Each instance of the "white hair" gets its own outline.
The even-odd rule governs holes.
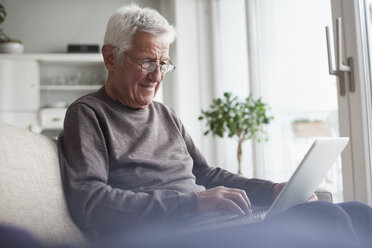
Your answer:
[[[170,45],[175,40],[175,30],[164,17],[159,14],[156,10],[148,8],[141,8],[133,4],[133,5],[123,7],[117,10],[110,18],[106,29],[104,40],[104,44],[110,44],[114,49],[114,54],[120,62],[123,53],[131,48],[132,44],[132,40],[136,32],[146,32],[155,35],[165,35]]]

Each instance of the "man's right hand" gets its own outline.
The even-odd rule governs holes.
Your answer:
[[[221,186],[210,189],[206,190],[207,191],[195,192],[198,200],[198,213],[205,213],[219,211],[224,211],[231,212],[235,213],[239,215],[244,215],[252,212],[251,208],[251,204],[247,195],[245,191],[240,189],[230,188]]]

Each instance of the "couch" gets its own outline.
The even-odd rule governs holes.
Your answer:
[[[59,165],[57,143],[53,139],[2,123],[0,123],[0,224],[10,225],[16,227],[26,230],[43,243],[49,246],[53,246],[61,244],[69,244],[73,246],[82,247],[87,244],[87,240],[72,220],[69,214],[65,200],[62,185]]]
[[[59,165],[57,144],[55,140],[43,135],[33,133],[29,131],[6,124],[0,122],[0,224],[6,224],[26,230],[39,240],[48,246],[53,246],[61,244],[66,244],[78,247],[86,246],[88,243],[86,238],[74,223],[69,214],[65,200],[62,184]],[[320,200],[331,201],[331,195],[328,191],[317,192],[317,195]]]

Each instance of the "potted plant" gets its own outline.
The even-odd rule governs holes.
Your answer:
[[[261,97],[255,101],[251,95],[246,98],[242,101],[238,101],[238,97],[234,96],[230,93],[224,93],[224,98],[218,98],[214,99],[209,111],[201,111],[202,115],[198,117],[201,120],[206,119],[208,130],[203,134],[206,135],[211,132],[215,136],[223,137],[225,133],[230,138],[236,138],[238,143],[237,157],[238,161],[238,173],[242,175],[242,145],[244,141],[251,139],[256,139],[259,143],[263,134],[267,140],[265,129],[264,126],[269,124],[273,117],[267,114],[268,106],[261,101]]]
[[[23,53],[24,47],[23,43],[22,42],[18,40],[12,39],[4,33],[3,29],[0,28],[0,53]],[[4,22],[7,14],[3,5],[1,3],[0,5],[0,24]]]

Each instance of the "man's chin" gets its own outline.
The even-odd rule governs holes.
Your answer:
[[[143,109],[147,107],[152,103],[153,97],[149,99],[144,99],[138,102],[141,109]]]

